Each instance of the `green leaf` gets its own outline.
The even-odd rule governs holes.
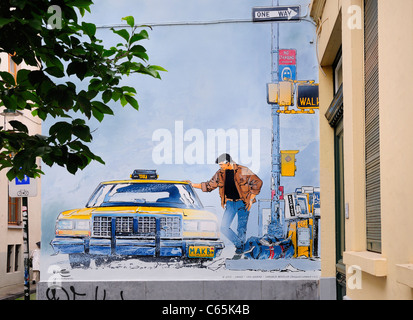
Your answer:
[[[149,56],[145,53],[147,52],[133,52],[133,56],[137,57],[145,61],[148,61],[149,60]]]
[[[150,68],[154,70],[162,71],[167,72],[167,70],[162,67],[155,65],[151,65]]]
[[[125,29],[116,30],[112,28],[111,29],[112,31],[117,34],[123,38],[127,41],[129,41],[130,36],[127,30]]]
[[[106,114],[112,115],[114,114],[112,109],[103,103],[99,101],[92,101],[92,106],[95,108],[100,112]]]
[[[2,71],[1,73],[0,71],[0,76],[4,82],[5,82],[13,86],[16,84],[15,78],[14,78],[12,74],[8,72]]]
[[[124,95],[124,96],[126,100],[134,109],[139,110],[139,106],[137,100],[131,96],[129,95]]]
[[[91,12],[89,7],[94,3],[90,0],[76,0],[74,1],[71,2],[73,3],[69,4],[73,7],[77,7],[83,18],[86,9],[89,13]]]
[[[74,135],[86,142],[90,142],[92,139],[92,138],[89,127],[85,125],[75,125],[77,126],[73,126],[72,130]]]
[[[44,71],[53,76],[59,78],[61,78],[65,76],[64,72],[59,68],[55,66],[51,67],[49,67],[44,70]]]
[[[112,91],[108,89],[104,91],[102,95],[102,99],[104,103],[105,103],[109,102],[112,98]]]
[[[127,103],[128,103],[124,95],[123,94],[120,98],[121,104],[123,108]]]
[[[16,176],[16,174],[14,168],[11,168],[6,174],[7,177],[9,181],[12,181]]]
[[[130,44],[135,43],[133,42],[139,41],[145,39],[149,39],[149,36],[147,31],[145,30],[140,31],[142,32],[133,35],[130,40]]]
[[[31,71],[27,69],[20,69],[17,73],[17,75],[16,80],[17,84],[21,85],[22,84],[27,85],[26,81],[28,81],[28,76]]]
[[[122,90],[127,92],[136,94],[137,93],[135,88],[128,86],[122,86],[121,88]]]
[[[68,160],[66,164],[66,167],[68,171],[72,174],[75,174],[77,171],[79,167],[80,160],[77,156],[73,154],[69,154],[68,156]]]
[[[1,28],[5,25],[9,23],[14,21],[14,19],[12,18],[0,18],[0,28]]]
[[[112,48],[108,50],[104,50],[102,54],[102,57],[109,57],[116,53],[117,53],[117,52],[116,48],[112,49]]]
[[[12,127],[18,131],[19,131],[23,132],[27,134],[28,133],[28,129],[27,126],[20,122],[15,120],[11,120],[13,121],[9,121],[9,123]]]
[[[1,96],[0,99],[3,103],[6,108],[6,109],[15,110],[17,109],[17,102],[15,98],[13,97],[5,96]]]
[[[129,49],[131,50],[129,51],[134,52],[146,52],[146,50],[143,46],[139,45],[135,45]]]
[[[133,28],[135,23],[134,21],[134,17],[132,16],[128,16],[121,19],[125,21],[126,21],[129,26]]]
[[[75,75],[81,80],[83,80],[87,72],[88,68],[86,63],[77,61],[74,61],[70,63],[67,68],[67,73],[69,76],[73,74],[77,74]]]
[[[91,38],[95,36],[96,30],[96,25],[95,25],[92,23],[90,23],[82,22],[82,30]]]
[[[58,122],[51,126],[49,130],[49,135],[52,136],[56,136],[56,137],[61,144],[63,144],[68,141],[70,140],[72,133],[72,125],[66,122],[61,121],[63,122]]]
[[[104,118],[104,114],[95,108],[92,108],[92,113],[94,118],[96,119],[100,122],[102,122]]]

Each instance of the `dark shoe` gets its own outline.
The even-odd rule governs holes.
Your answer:
[[[235,253],[235,254],[232,258],[232,260],[240,260],[242,256],[242,254],[239,254]]]
[[[243,245],[240,247],[236,247],[235,254],[242,254],[244,251],[244,246]]]

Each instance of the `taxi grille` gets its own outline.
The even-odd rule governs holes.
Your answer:
[[[125,235],[127,236],[132,234],[133,232],[133,217],[116,217],[116,225],[115,223],[116,231],[116,235]]]
[[[160,231],[160,238],[177,238],[182,236],[182,224],[180,216],[157,217],[153,216],[139,216],[136,218],[129,216],[112,217],[102,216],[93,216],[93,224],[92,237],[109,238],[112,236],[112,219],[115,219],[114,227],[116,236],[154,237],[156,235],[157,225],[157,219],[159,219]],[[136,219],[134,225],[134,219]]]
[[[93,220],[93,228],[92,233],[94,237],[110,237],[111,235],[111,222],[112,218],[111,217],[101,216],[95,216]]]
[[[160,220],[161,237],[171,237],[171,238],[175,237],[179,237],[181,234],[181,221],[180,217],[176,217],[172,216],[173,217],[161,217]]]
[[[156,233],[156,218],[154,217],[148,217],[144,216],[142,217],[138,217],[138,234],[145,235],[149,235],[154,236]]]

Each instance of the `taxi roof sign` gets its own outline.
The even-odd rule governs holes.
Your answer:
[[[135,169],[131,175],[131,178],[134,179],[151,179],[156,180],[158,177],[156,170],[140,169]]]

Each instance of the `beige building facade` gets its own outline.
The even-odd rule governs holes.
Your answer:
[[[24,262],[23,258],[24,250],[23,235],[22,212],[22,198],[10,198],[8,186],[9,182],[6,176],[7,169],[0,171],[0,292],[7,294],[8,287],[24,284]],[[41,184],[40,179],[37,179],[37,197],[28,197],[29,235],[29,251],[36,249],[36,243],[40,241],[41,237]],[[0,126],[10,130],[9,120],[17,120],[25,124],[28,128],[30,134],[41,134],[41,120],[35,118],[31,115],[30,111],[26,110],[15,112],[10,112],[3,107],[0,107]],[[23,65],[16,66],[7,54],[1,52],[0,57],[1,61],[0,70],[9,72],[16,76],[17,72],[20,68],[28,68]]]
[[[319,74],[320,102],[320,180],[322,209],[321,246],[322,260],[321,299],[413,299],[413,209],[410,204],[413,173],[410,166],[413,162],[413,109],[411,104],[413,65],[413,21],[411,17],[413,6],[412,0],[313,0],[311,4],[311,16],[317,24],[317,53],[320,65]]]

